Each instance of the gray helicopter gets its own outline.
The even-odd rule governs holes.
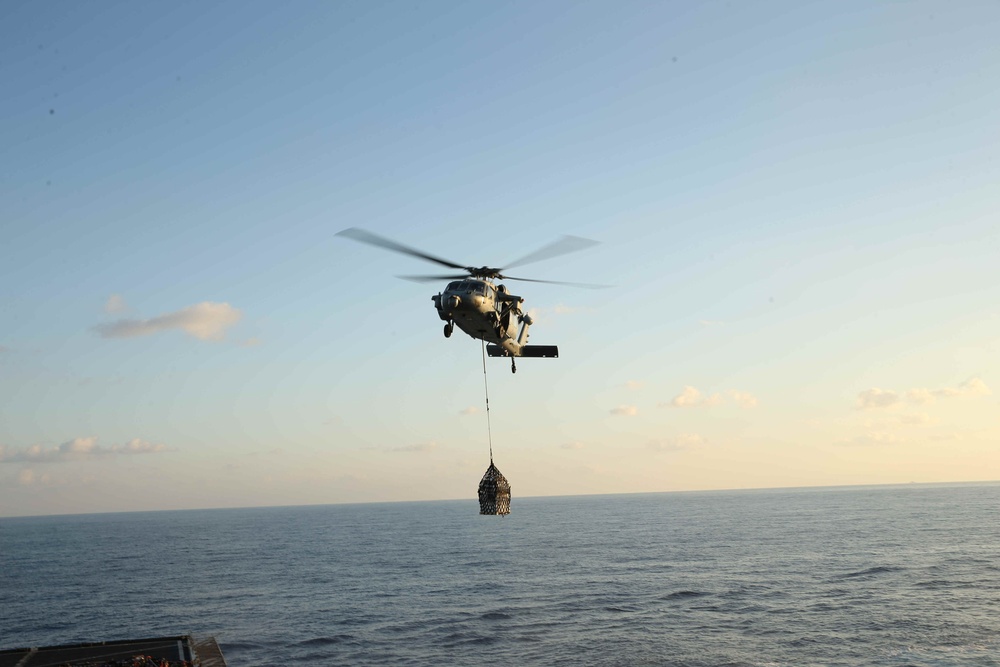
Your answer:
[[[495,281],[506,280],[564,285],[588,288],[600,288],[606,286],[511,277],[502,273],[508,269],[591,247],[598,242],[572,236],[565,236],[509,264],[505,268],[464,266],[429,254],[358,228],[348,228],[336,234],[353,240],[415,257],[457,270],[462,273],[439,275],[398,276],[415,282],[450,281],[443,291],[431,297],[439,316],[445,323],[443,331],[446,338],[450,338],[456,325],[469,336],[487,342],[486,351],[490,357],[511,357],[511,373],[516,373],[515,358],[558,358],[558,347],[554,345],[528,345],[528,333],[533,321],[523,310],[524,299],[509,292],[504,284],[496,284]]]

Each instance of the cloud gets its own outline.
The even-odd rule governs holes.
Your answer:
[[[676,396],[669,403],[675,407],[690,407],[699,405],[702,400],[702,396],[701,392],[692,386],[685,386],[682,390],[680,394]]]
[[[169,451],[167,447],[161,444],[154,444],[137,438],[120,445],[100,446],[96,436],[76,438],[54,447],[46,448],[40,444],[18,449],[10,448],[0,445],[0,463],[54,463],[70,461],[103,459],[130,455],[159,453]]]
[[[466,416],[478,414],[480,411],[478,407],[470,406],[463,409],[458,413],[461,415]]]
[[[937,389],[913,388],[906,391],[901,395],[894,391],[875,388],[860,392],[858,396],[858,409],[864,409],[885,408],[897,405],[904,399],[912,404],[923,405],[932,403],[939,399],[956,398],[969,398],[992,395],[992,391],[980,377],[973,377],[954,387],[946,387]]]
[[[900,401],[900,397],[896,392],[877,388],[872,388],[859,393],[857,401],[858,409],[872,409],[890,407],[896,404]]]
[[[200,340],[220,340],[224,338],[226,329],[236,324],[242,318],[242,312],[226,303],[203,302],[174,312],[147,319],[121,319],[111,323],[99,325],[93,328],[104,338],[126,338],[150,335],[172,329],[178,329]]]
[[[427,453],[432,452],[438,449],[438,444],[432,441],[425,443],[421,443],[393,448],[389,451],[397,453]]]
[[[700,325],[707,327],[717,326],[725,324],[725,321],[715,320],[711,320],[701,319],[698,321]]]
[[[631,417],[638,415],[638,410],[636,406],[626,405],[620,405],[610,410],[610,414],[614,415],[627,416]]]
[[[707,439],[700,435],[695,433],[683,433],[678,435],[667,438],[650,440],[647,444],[647,447],[657,452],[674,452],[687,450],[702,445],[707,444]]]
[[[719,405],[724,402],[724,397],[718,393],[706,396],[693,386],[687,385],[682,389],[681,393],[676,396],[667,404],[661,404],[661,406],[670,406],[679,408],[696,407],[710,407]]]
[[[907,398],[917,403],[928,403],[940,398],[953,398],[987,396],[993,393],[981,378],[973,377],[963,382],[956,387],[947,387],[934,390],[930,390],[923,388],[912,389],[907,392]]]
[[[904,439],[891,433],[879,432],[871,432],[846,441],[841,441],[839,444],[846,446],[857,446],[864,447],[892,445],[904,442]]]
[[[104,311],[111,314],[126,311],[128,308],[124,299],[120,294],[112,294],[105,303],[104,307]]]
[[[758,404],[758,399],[750,393],[736,390],[730,390],[728,393],[737,405],[744,408],[755,408]]]
[[[50,476],[47,473],[39,474],[31,468],[26,468],[18,472],[17,480],[18,484],[24,486],[30,486],[38,484],[49,484],[51,480]]]
[[[915,388],[907,391],[905,395],[908,401],[917,404],[924,404],[933,402],[935,399],[934,393],[929,390],[921,388]]]
[[[928,426],[937,424],[938,420],[924,413],[916,413],[912,414],[901,415],[899,418],[900,423],[907,425],[924,426]]]
[[[973,377],[959,385],[959,389],[962,395],[973,396],[977,396],[992,395],[992,391],[981,378]]]
[[[632,391],[638,390],[642,389],[645,383],[641,381],[635,380],[627,380],[624,384],[625,388]]]
[[[580,450],[584,448],[584,444],[577,441],[563,443],[559,446],[561,449],[572,450]]]

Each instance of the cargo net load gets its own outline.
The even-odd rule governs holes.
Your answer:
[[[506,515],[510,513],[511,488],[509,482],[495,466],[492,460],[479,485],[480,515]]]

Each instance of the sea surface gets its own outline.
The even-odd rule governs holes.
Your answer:
[[[782,665],[1000,665],[1000,484],[968,485],[929,485],[514,499],[510,517],[479,516],[476,500],[462,501],[159,512],[0,519],[0,649],[189,633],[216,636],[231,667],[274,665],[689,665],[693,666]]]

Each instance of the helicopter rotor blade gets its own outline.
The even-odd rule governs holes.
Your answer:
[[[610,288],[611,285],[571,282],[544,280],[523,278],[519,278],[505,275],[506,276],[500,276],[500,279],[507,280],[511,280],[525,282],[551,284],[576,287],[587,289],[603,289]]]
[[[506,265],[505,269],[540,261],[561,255],[582,250],[597,244],[600,242],[574,236],[566,235]]]
[[[444,280],[461,280],[469,278],[469,274],[451,274],[449,275],[419,275],[397,276],[398,278],[414,282],[422,283],[443,281]]]
[[[350,239],[385,249],[419,258],[451,268],[464,269],[463,265],[440,258],[361,229],[352,227],[340,231],[336,235],[346,237]]]

